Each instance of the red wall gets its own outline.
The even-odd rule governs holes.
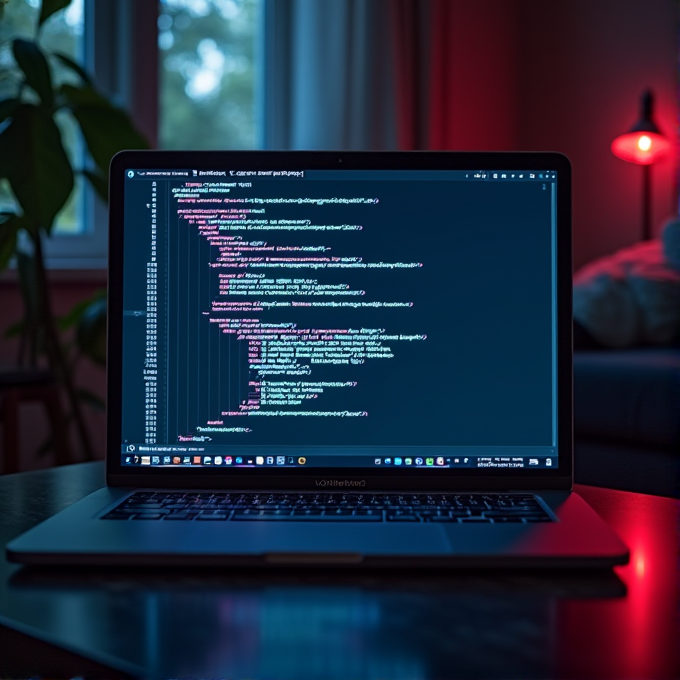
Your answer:
[[[563,151],[573,163],[574,257],[575,266],[635,242],[641,235],[641,168],[614,158],[609,149],[612,139],[637,121],[640,95],[649,86],[656,92],[658,124],[665,133],[675,139],[678,114],[678,0],[571,0],[560,2],[541,0],[444,0],[434,3],[432,80],[433,102],[430,148],[468,150],[475,149]],[[657,232],[665,218],[677,212],[676,159],[670,158],[653,167],[653,218]],[[443,63],[435,62],[439,53]]]
[[[430,118],[429,149],[480,150],[516,149],[520,106],[518,86],[519,69],[517,0],[434,0],[430,21],[432,32],[430,68],[430,102],[432,109]]]
[[[675,139],[678,113],[678,2],[671,0],[573,0],[557,3],[540,0],[523,0],[520,4],[520,64],[519,93],[521,109],[518,141],[520,148],[562,151],[570,157],[573,167],[573,224],[574,262],[577,266],[639,240],[641,235],[641,168],[615,158],[609,149],[612,139],[630,128],[638,118],[640,94],[649,86],[656,94],[656,120],[663,132]],[[656,234],[664,219],[678,211],[675,182],[676,160],[670,157],[653,167],[653,220]]]

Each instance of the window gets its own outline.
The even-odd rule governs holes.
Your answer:
[[[160,148],[195,148],[199,149],[258,148],[261,137],[257,124],[258,52],[263,0],[159,0],[157,16],[149,3],[130,0],[103,3],[92,0],[72,0],[68,7],[49,18],[42,28],[40,42],[49,51],[56,49],[70,55],[94,74],[97,85],[119,105],[127,108],[152,140],[157,140]],[[54,235],[46,245],[48,267],[62,269],[98,269],[107,267],[107,210],[83,180],[77,180],[77,189],[60,215]],[[0,23],[0,67],[13,61],[7,40],[18,35],[33,37],[41,0],[11,0]],[[76,126],[64,115],[60,122],[68,151],[78,168],[86,163],[84,147],[78,137]],[[0,209],[13,201],[10,192],[0,184]],[[54,61],[51,65],[55,81],[70,78]],[[149,111],[159,110],[158,120],[149,120]],[[5,94],[9,84],[0,82],[0,94]],[[157,87],[158,106],[150,91]]]
[[[160,60],[159,69],[159,147],[169,149],[234,149],[257,148],[259,135],[256,126],[256,41],[260,20],[261,0],[161,0],[158,20]]]

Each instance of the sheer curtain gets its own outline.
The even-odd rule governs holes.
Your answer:
[[[265,6],[265,38],[266,44],[264,146],[271,149],[322,149],[349,150],[398,148],[395,84],[396,66],[394,55],[394,23],[392,19],[392,0],[268,0]]]
[[[431,0],[394,0],[390,5],[390,20],[393,39],[393,46],[395,81],[395,100],[398,148],[405,150],[417,150],[429,148],[431,105],[430,98],[432,48],[439,45],[432,42],[431,20],[433,16]],[[434,36],[438,38],[442,29],[435,26]]]

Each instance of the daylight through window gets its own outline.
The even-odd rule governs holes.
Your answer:
[[[159,84],[159,147],[169,149],[245,149],[259,146],[255,111],[256,85],[256,56],[260,23],[261,0],[161,0],[158,22],[158,41],[160,53]]]

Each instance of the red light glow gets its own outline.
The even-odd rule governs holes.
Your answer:
[[[670,142],[663,136],[653,132],[646,132],[638,131],[624,134],[614,139],[611,146],[612,153],[623,160],[637,164],[644,165],[648,165],[656,162],[667,155],[670,149]]]

